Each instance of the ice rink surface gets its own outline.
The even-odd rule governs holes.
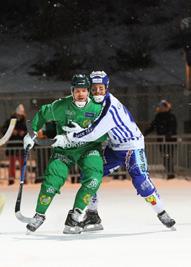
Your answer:
[[[164,181],[159,179],[153,179],[156,185],[163,201],[168,212],[177,222],[176,227],[176,231],[171,231],[162,225],[149,205],[135,193],[130,181],[105,181],[102,185],[99,192],[99,212],[103,222],[104,230],[99,232],[85,233],[77,235],[66,235],[62,234],[65,220],[68,210],[72,208],[74,197],[79,185],[70,185],[68,182],[63,189],[61,195],[57,195],[51,205],[47,213],[47,218],[44,224],[40,227],[38,231],[30,235],[26,235],[25,225],[16,219],[14,212],[14,207],[19,185],[14,185],[13,187],[1,186],[1,193],[5,195],[6,199],[6,204],[0,218],[0,267],[50,267],[119,267],[187,267],[191,266],[191,181],[179,180]],[[21,209],[23,214],[29,217],[33,215],[37,197],[39,191],[40,185],[25,185]]]

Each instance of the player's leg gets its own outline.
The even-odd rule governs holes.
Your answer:
[[[87,218],[83,221],[84,227],[84,231],[104,230],[103,229],[103,227],[101,223],[101,219],[98,213],[98,198],[96,193],[91,199],[90,203],[87,208],[85,218]],[[107,146],[104,152],[104,176],[111,174],[113,172],[119,168],[121,164],[121,160],[120,160],[115,152],[108,147]]]
[[[126,166],[130,175],[132,178],[132,182],[137,191],[137,194],[140,194],[152,207],[157,214],[158,217],[161,222],[166,226],[170,228],[171,227],[175,224],[175,220],[172,219],[167,213],[164,208],[164,206],[156,189],[154,185],[149,176],[147,162],[144,149],[138,149],[136,150],[128,151],[126,159]]]
[[[62,187],[65,182],[68,175],[68,169],[67,165],[60,160],[59,159],[55,159],[50,161],[45,171],[44,179],[41,188],[38,198],[36,208],[36,213],[33,218],[35,219],[32,222],[27,225],[27,229],[31,231],[35,231],[44,221],[45,219],[45,215],[46,211],[50,205],[55,195],[60,192],[60,188]]]
[[[103,175],[103,162],[102,158],[97,150],[93,150],[88,153],[79,160],[78,163],[82,173],[81,186],[77,193],[74,204],[73,208],[74,212],[75,210],[79,212],[80,213],[87,207],[91,199],[96,193],[101,183]],[[70,233],[68,227],[65,227],[64,232],[65,233]],[[84,227],[84,223],[81,223],[81,226]],[[70,213],[68,216],[70,217]]]

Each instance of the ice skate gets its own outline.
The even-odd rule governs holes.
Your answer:
[[[38,213],[36,213],[29,224],[28,223],[26,227],[30,232],[34,232],[35,231],[42,225],[46,218],[44,217],[46,216]]]
[[[85,232],[90,231],[95,231],[102,230],[104,229],[101,223],[101,219],[98,214],[97,210],[87,210],[86,212],[85,219],[79,224],[83,227],[83,231]]]
[[[163,211],[157,215],[159,219],[167,228],[172,228],[170,229],[175,230],[175,227],[173,227],[175,224],[176,223],[174,219],[171,218],[165,210]]]
[[[78,209],[73,209],[75,210],[70,210],[66,219],[65,223],[65,227],[63,231],[64,234],[80,234],[83,230],[84,229],[80,226],[79,219],[80,215],[81,217],[82,212]]]

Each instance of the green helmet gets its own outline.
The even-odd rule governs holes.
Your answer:
[[[72,78],[71,85],[72,91],[75,88],[87,88],[89,91],[90,86],[90,82],[89,77],[84,74],[75,74]]]

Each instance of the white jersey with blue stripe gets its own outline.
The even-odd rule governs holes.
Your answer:
[[[100,115],[88,128],[76,133],[74,133],[71,141],[76,141],[74,142],[81,141],[88,142],[97,140],[100,137],[107,133],[109,136],[109,146],[114,150],[125,150],[140,149],[144,148],[144,138],[141,132],[135,122],[131,114],[125,106],[115,97],[111,94],[109,94],[104,103],[102,111]]]

